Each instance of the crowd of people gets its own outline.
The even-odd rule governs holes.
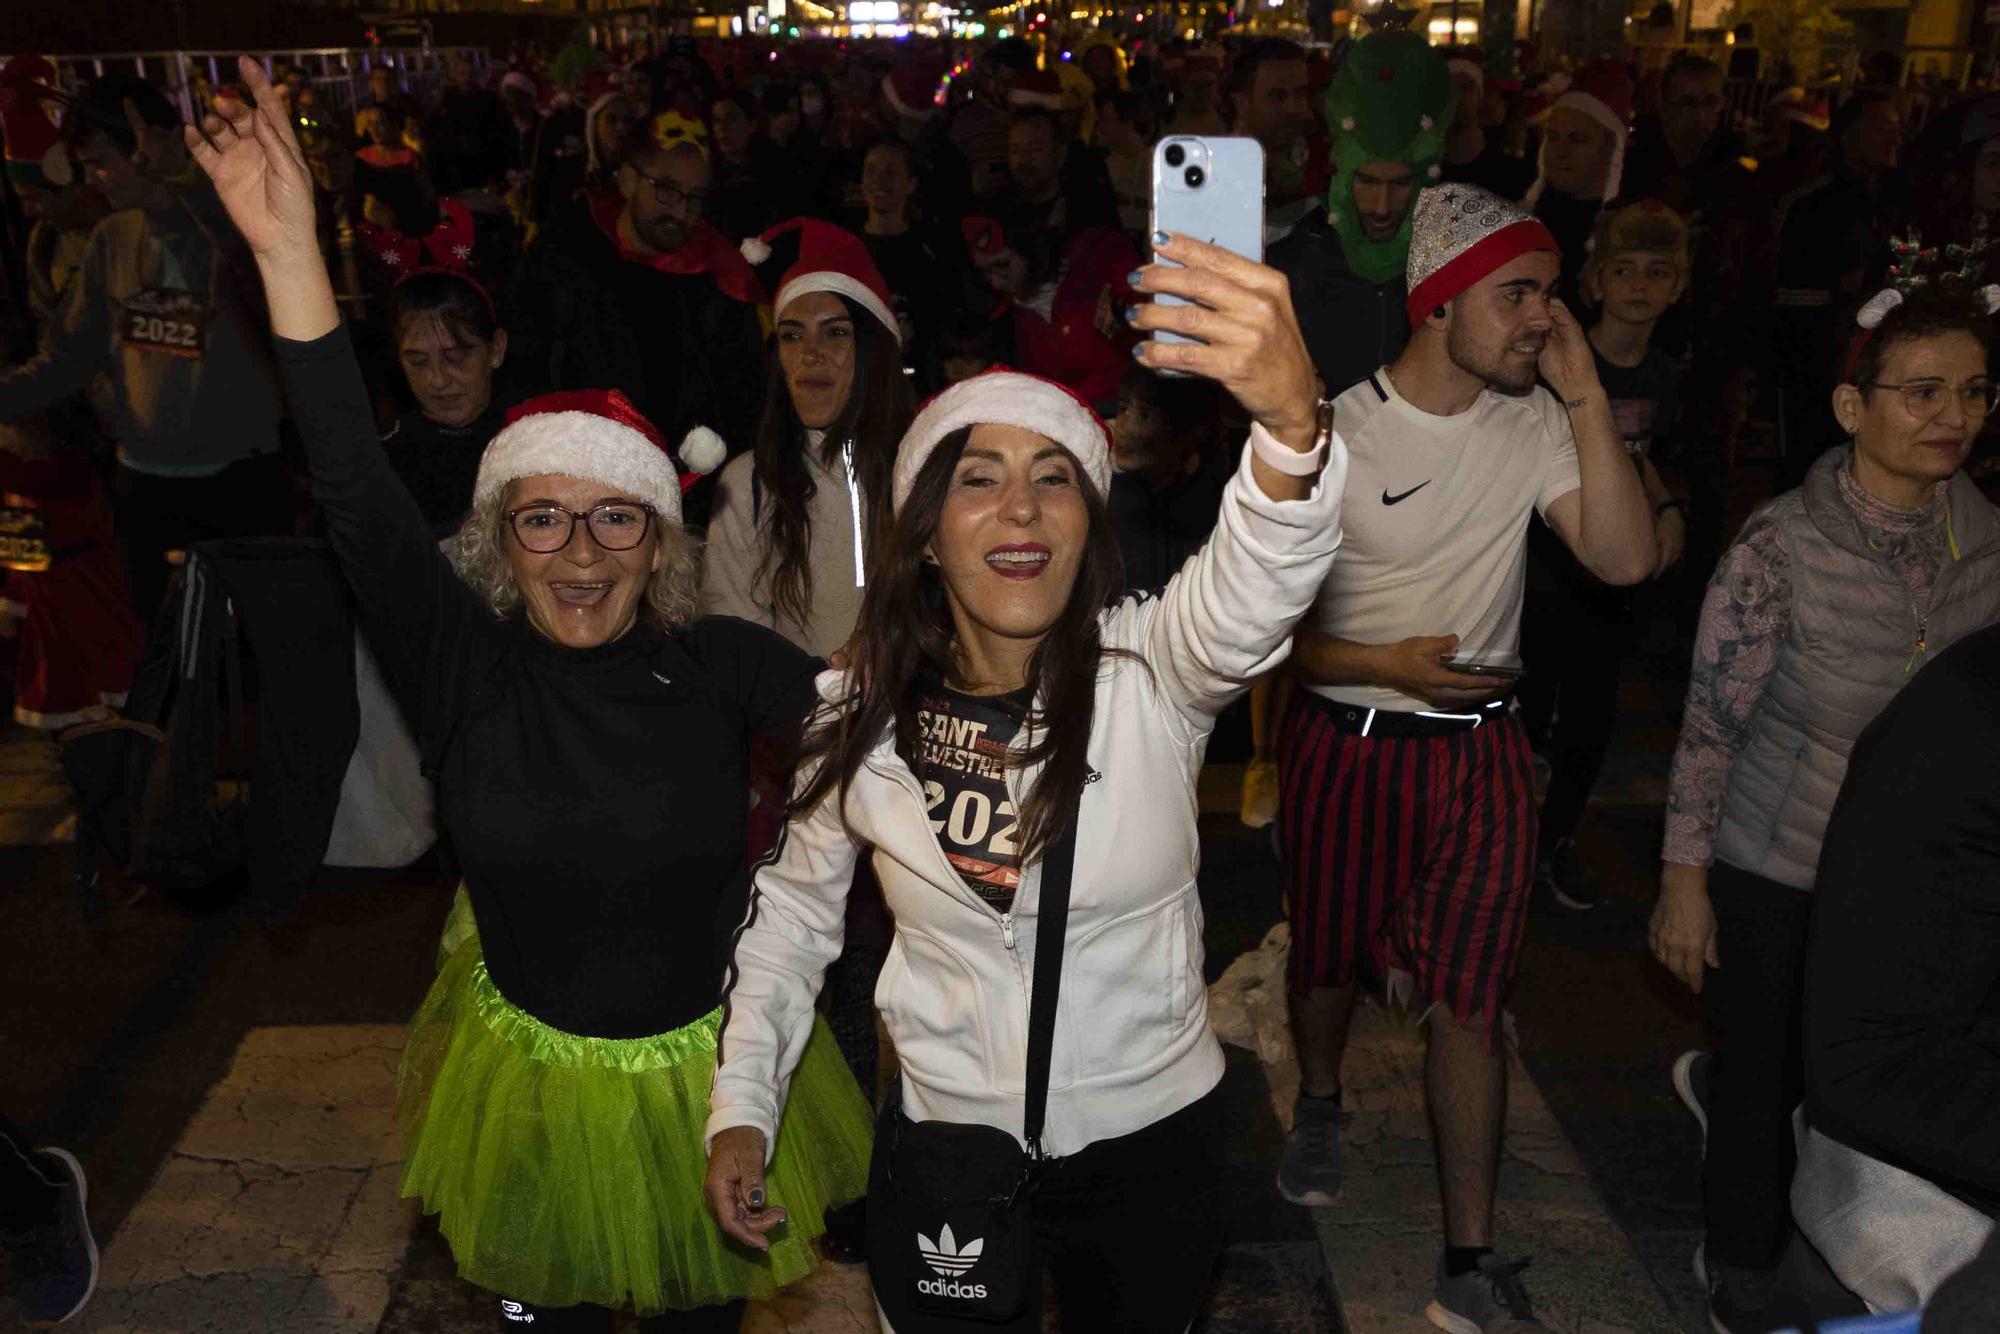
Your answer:
[[[256,793],[315,864],[331,839],[350,751],[392,734],[462,889],[398,1087],[407,1178],[505,1328],[603,1329],[625,1307],[656,1330],[722,1330],[822,1257],[866,1262],[889,1330],[1038,1329],[1044,1268],[1071,1330],[1186,1328],[1220,1247],[1221,1053],[1207,1019],[1194,786],[1214,738],[1242,733],[1244,822],[1273,826],[1291,938],[1286,980],[1302,1084],[1274,1189],[1298,1206],[1338,1205],[1344,1046],[1364,989],[1420,1015],[1444,1223],[1428,1317],[1455,1334],[1545,1328],[1494,1225],[1513,981],[1532,894],[1586,913],[1603,891],[1578,843],[1640,644],[1673,635],[1686,673],[1650,949],[1700,1000],[1715,1040],[1670,1073],[1702,1129],[1706,1236],[1694,1260],[1724,1334],[1925,1303],[1981,1328],[1980,1246],[2000,1205],[1998,811],[1980,765],[1999,726],[2000,521],[1988,459],[2000,95],[1945,105],[1859,85],[1827,109],[1789,88],[1748,123],[1711,59],[1536,65],[1533,51],[1440,48],[1393,26],[1329,48],[1264,36],[1211,41],[704,42],[455,61],[430,97],[377,70],[359,106],[247,58],[188,126],[162,88],[126,75],[71,86],[32,56],[0,67],[11,228],[0,410],[0,548],[18,720],[66,736],[118,715],[162,643],[201,633],[202,552],[245,538],[325,565],[333,675],[358,706]],[[37,1320],[80,1308],[81,1166],[4,1126],[17,1301]],[[1152,231],[1155,154],[1177,136],[1254,139],[1264,201],[1260,256]]]

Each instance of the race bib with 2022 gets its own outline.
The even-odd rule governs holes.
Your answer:
[[[125,300],[120,307],[120,340],[126,348],[185,358],[202,357],[210,324],[210,306],[203,294],[160,286],[141,290]]]

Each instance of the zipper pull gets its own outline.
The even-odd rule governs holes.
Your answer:
[[[1011,913],[1001,915],[999,922],[1005,948],[1010,951],[1016,949],[1016,939],[1013,919]]]

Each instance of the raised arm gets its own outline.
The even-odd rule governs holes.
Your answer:
[[[1653,518],[1639,474],[1632,466],[1606,392],[1597,373],[1591,346],[1581,325],[1561,301],[1552,299],[1549,304],[1552,328],[1540,362],[1541,373],[1570,414],[1580,477],[1580,487],[1547,503],[1547,523],[1592,574],[1612,585],[1634,585],[1654,575],[1659,563]]]
[[[313,183],[298,145],[282,89],[274,87],[258,63],[243,56],[238,71],[253,103],[218,96],[212,112],[186,131],[189,147],[254,255],[267,295],[278,358],[331,541],[365,613],[391,632],[413,685],[421,686],[438,663],[485,615],[442,557],[414,500],[394,473],[380,445],[366,392],[317,243]]]
[[[1158,602],[1139,607],[1135,639],[1163,690],[1185,716],[1199,728],[1287,653],[1292,629],[1309,607],[1327,576],[1340,541],[1339,511],[1348,467],[1345,444],[1330,432],[1319,457],[1319,383],[1297,325],[1284,276],[1227,251],[1176,236],[1157,246],[1157,253],[1183,267],[1152,265],[1140,270],[1134,287],[1147,293],[1179,296],[1195,305],[1139,305],[1129,319],[1141,331],[1170,331],[1201,339],[1200,343],[1143,342],[1135,355],[1150,369],[1201,375],[1219,382],[1249,411],[1255,423],[1244,463],[1225,490],[1214,534],[1176,575]]]

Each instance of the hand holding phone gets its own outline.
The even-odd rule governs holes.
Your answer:
[[[1183,235],[1226,250],[1259,264],[1263,256],[1264,153],[1260,142],[1249,137],[1168,136],[1155,146],[1152,165],[1151,229],[1154,237],[1164,234]],[[1193,341],[1187,335],[1162,330],[1160,341],[1177,342]],[[1185,304],[1181,297],[1165,294],[1156,298],[1163,304]],[[1172,263],[1156,256],[1155,263]]]
[[[1488,703],[1506,692],[1513,678],[1469,672],[1454,665],[1453,656],[1460,642],[1456,635],[1412,637],[1396,643],[1378,646],[1375,652],[1376,664],[1372,683],[1444,710],[1460,709]]]

